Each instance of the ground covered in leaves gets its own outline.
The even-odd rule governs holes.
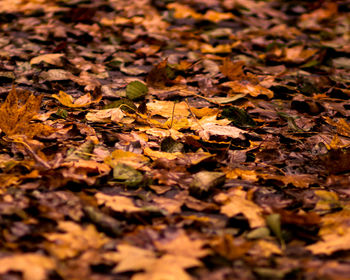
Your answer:
[[[350,271],[350,149],[350,88],[350,1],[156,0],[129,1],[125,0],[55,0],[1,0],[0,5],[0,97],[1,101],[0,114],[0,278],[9,280],[80,279],[102,280],[123,279],[181,280],[198,279],[214,280],[235,279],[349,279]]]

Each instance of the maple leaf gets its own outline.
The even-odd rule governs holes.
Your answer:
[[[127,212],[136,212],[141,211],[141,208],[135,206],[133,202],[130,198],[123,196],[116,195],[110,196],[112,195],[106,195],[102,193],[98,193],[94,196],[97,198],[98,204],[103,204],[115,211],[120,212],[126,211]]]
[[[233,217],[239,214],[243,214],[248,220],[249,224],[251,228],[265,226],[266,224],[265,220],[263,217],[263,209],[251,201],[246,198],[246,194],[243,190],[237,189],[231,189],[227,194],[223,193],[218,194],[213,198],[218,202],[225,204],[221,208],[221,213],[225,214],[229,217]]]
[[[23,280],[32,280],[34,279],[39,280],[43,280],[47,279],[46,277],[49,270],[53,270],[55,267],[55,262],[50,258],[42,255],[31,253],[24,254],[16,254],[0,258],[0,274],[6,273],[12,271],[19,271],[23,273]]]
[[[30,93],[29,91],[17,90],[13,87],[9,93],[5,101],[0,108],[0,127],[3,132],[9,136],[18,135],[24,135],[30,138],[37,136],[46,136],[52,133],[54,129],[52,127],[39,123],[29,123],[33,118],[39,112],[42,96],[36,96]]]
[[[194,256],[203,256],[207,254],[204,250],[199,249],[196,245],[184,250],[173,248],[179,246],[177,242],[174,247],[171,243],[167,249],[172,253],[168,253],[158,258],[153,251],[147,250],[130,245],[122,244],[117,246],[118,253],[113,252],[104,254],[104,258],[109,261],[118,262],[118,265],[114,268],[114,272],[120,273],[120,272],[144,270],[144,272],[135,274],[131,279],[134,280],[157,280],[161,279],[168,280],[177,280],[175,279],[187,280],[191,279],[190,275],[184,270],[188,268],[201,265],[201,262],[197,260]],[[189,251],[194,248],[194,253]],[[187,245],[192,243],[186,242]]]
[[[158,249],[181,258],[187,259],[191,262],[200,264],[198,258],[204,257],[210,253],[210,250],[201,248],[205,245],[205,242],[199,239],[195,240],[191,240],[188,236],[182,229],[172,234],[169,234],[168,237],[160,241],[156,241],[155,244]]]
[[[118,265],[114,268],[114,272],[136,271],[149,268],[153,265],[156,259],[156,256],[154,252],[149,250],[144,249],[134,246],[126,244],[121,244],[117,246],[118,252],[112,252],[104,254],[104,258],[111,261],[118,262]]]
[[[342,209],[344,210],[334,213],[328,214],[321,218],[321,222],[322,226],[319,232],[320,237],[323,239],[319,241],[306,247],[309,250],[314,254],[321,254],[330,255],[335,252],[342,250],[350,250],[350,229],[349,231],[348,226],[350,219],[350,213],[349,209]]]
[[[98,249],[102,246],[107,243],[109,239],[105,237],[103,233],[98,232],[92,224],[88,225],[84,228],[77,224],[73,222],[67,221],[61,221],[58,225],[58,229],[64,231],[64,233],[48,233],[44,235],[48,241],[45,245],[46,249],[59,259],[63,259],[77,256],[81,252],[88,250],[94,249]]]

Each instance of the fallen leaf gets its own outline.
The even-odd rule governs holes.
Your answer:
[[[159,208],[166,210],[169,214],[180,213],[181,211],[181,207],[183,204],[183,202],[175,199],[172,199],[164,197],[154,197],[153,200]]]
[[[78,224],[70,221],[60,221],[58,224],[58,229],[64,232],[62,233],[55,233],[57,232],[43,234],[47,240],[45,244],[45,248],[52,254],[59,259],[63,259],[75,257],[80,253],[89,250],[93,250],[101,248],[105,244],[110,240],[103,234],[97,231],[95,227],[91,224],[87,225],[86,227],[82,227]]]
[[[208,255],[211,251],[207,249],[203,249],[203,247],[206,243],[200,239],[194,240],[190,239],[187,234],[182,229],[172,234],[170,234],[165,239],[155,242],[155,246],[160,250],[164,251],[179,258],[185,258],[191,260],[195,263],[196,262],[200,263],[197,259]]]
[[[341,234],[335,233],[322,236],[322,241],[320,241],[306,247],[309,250],[314,254],[321,254],[330,255],[335,252],[343,250],[349,250],[350,248],[350,231],[346,230],[345,232]]]
[[[104,162],[108,164],[113,168],[119,163],[122,163],[130,166],[136,169],[140,168],[148,164],[150,160],[146,157],[144,155],[122,150],[114,150],[109,156],[104,159]]]
[[[63,63],[61,59],[64,55],[65,54],[57,53],[54,53],[50,54],[46,54],[35,57],[30,60],[30,64],[38,64],[42,62],[61,67],[63,66]]]
[[[81,108],[86,107],[92,104],[93,103],[98,103],[101,99],[102,96],[99,96],[97,99],[93,100],[91,95],[92,94],[88,93],[82,96],[75,100],[74,100],[72,96],[60,90],[58,95],[54,94],[53,93],[52,97],[58,100],[62,105],[72,108]]]
[[[229,217],[233,217],[239,214],[243,214],[247,219],[251,228],[262,227],[266,225],[265,220],[263,216],[263,209],[252,201],[248,200],[246,197],[246,192],[239,189],[232,189],[227,193],[220,193],[214,197],[215,201],[222,203],[220,212],[228,216]]]
[[[95,194],[98,204],[103,204],[115,211],[118,212],[136,212],[141,211],[141,208],[135,206],[131,198],[125,197],[126,196],[112,195],[106,195],[102,193],[98,192],[100,193]]]
[[[56,265],[54,261],[50,258],[39,254],[31,253],[25,253],[21,254],[15,254],[8,256],[0,258],[0,275],[11,271],[15,271],[22,272],[24,280],[32,280],[34,279],[39,280],[43,280],[47,279],[48,273],[51,270],[55,269]]]
[[[187,105],[185,102],[181,102],[177,103],[169,101],[155,101],[147,103],[147,108],[150,114],[153,115],[159,115],[166,118],[169,118],[173,116],[180,117],[187,117],[190,113]]]
[[[225,86],[230,88],[232,92],[230,95],[243,94],[247,94],[253,97],[257,97],[260,95],[264,95],[271,99],[274,95],[272,91],[258,84],[254,84],[250,82],[242,81],[230,81],[222,84],[222,86]]]
[[[18,90],[13,87],[10,91],[5,101],[0,108],[0,126],[1,130],[9,136],[18,135],[24,135],[29,138],[33,138],[35,136],[42,136],[51,134],[54,130],[52,127],[39,123],[29,123],[39,111],[42,98],[42,96],[36,96],[29,92],[28,91]]]
[[[87,113],[85,117],[88,121],[95,122],[112,122],[116,123],[121,122],[129,123],[134,122],[134,119],[128,117],[127,118],[125,113],[119,108],[114,108],[110,109],[96,110],[91,110]]]
[[[156,260],[156,256],[154,252],[149,250],[144,249],[134,246],[126,244],[121,244],[117,246],[118,253],[112,252],[104,254],[104,258],[111,261],[119,263],[118,264],[113,271],[117,273],[129,271],[136,271],[144,269],[151,269],[154,265]]]

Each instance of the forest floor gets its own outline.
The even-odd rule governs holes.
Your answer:
[[[0,5],[0,170],[0,280],[84,279],[89,280],[131,280],[318,279],[350,279],[350,87],[350,1],[156,0],[71,0],[1,0]]]

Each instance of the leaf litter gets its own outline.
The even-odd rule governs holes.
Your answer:
[[[348,261],[349,249],[349,112],[349,1],[123,1],[105,0],[87,1],[3,1],[0,10],[1,33],[0,46],[1,65],[0,76],[0,169],[0,279],[189,279],[345,279],[350,272]]]

